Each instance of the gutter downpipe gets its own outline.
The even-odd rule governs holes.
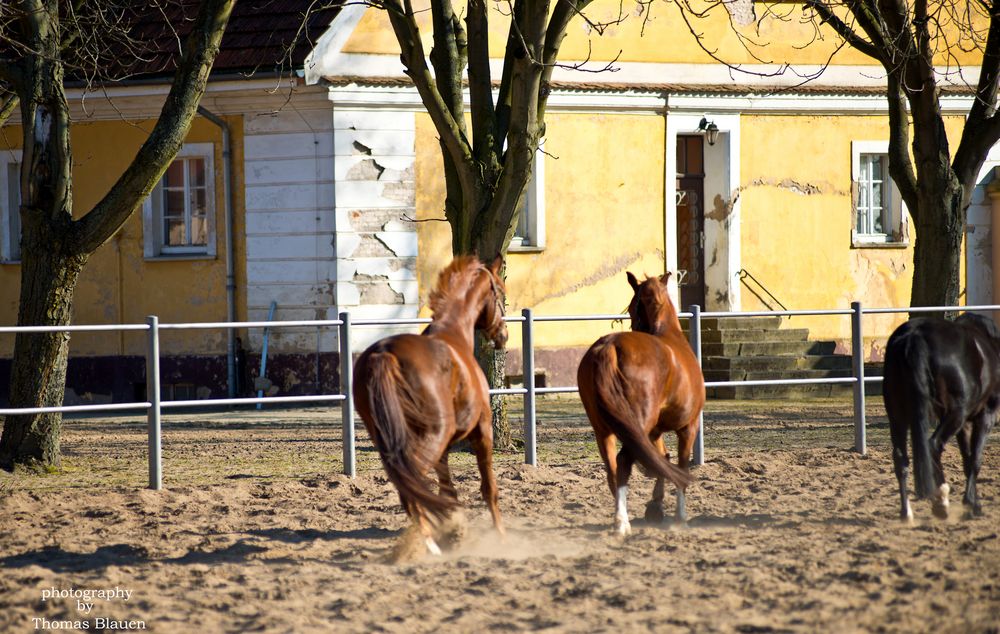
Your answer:
[[[232,166],[231,137],[229,125],[225,120],[200,105],[197,112],[222,130],[223,153],[224,223],[226,270],[226,320],[231,323],[236,321],[235,308],[235,272],[233,234],[233,216],[234,210],[232,184]],[[236,369],[235,365],[236,345],[236,331],[232,328],[227,328],[227,382],[229,398],[236,398]]]

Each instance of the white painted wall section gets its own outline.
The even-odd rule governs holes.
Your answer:
[[[419,306],[416,273],[417,246],[414,173],[415,153],[415,119],[413,109],[384,109],[372,103],[337,104],[338,88],[330,92],[333,105],[335,204],[336,232],[335,253],[338,270],[335,301],[338,309],[350,311],[353,319],[388,319],[417,317]],[[383,327],[355,327],[351,345],[360,350],[377,339],[398,331],[415,331],[415,327],[389,328]]]
[[[277,302],[275,320],[329,319],[335,300],[336,283],[334,137],[328,102],[316,102],[317,108],[306,110],[284,108],[274,114],[246,118],[244,129],[244,164],[246,203],[247,315],[250,320],[266,320],[271,301]],[[338,350],[336,328],[318,331],[305,329],[275,329],[270,332],[269,351],[273,353],[328,352]],[[261,350],[262,331],[254,330],[249,333],[249,349]]]

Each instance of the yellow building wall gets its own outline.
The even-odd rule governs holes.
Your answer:
[[[886,116],[862,116],[744,115],[741,119],[741,237],[742,265],[790,309],[849,308],[852,301],[860,301],[864,307],[901,307],[909,305],[913,268],[914,223],[909,220],[909,244],[906,248],[852,247],[851,141],[888,141],[888,122]],[[850,339],[850,319],[845,316],[792,317],[784,322],[787,328],[809,328],[811,338],[844,341]],[[868,315],[862,325],[867,336],[885,338],[907,315]],[[744,286],[742,293],[743,311],[765,309],[764,304]],[[959,138],[963,117],[947,117],[946,124],[950,138]]]
[[[215,235],[217,254],[214,258],[144,260],[143,250],[142,210],[138,208],[120,230],[92,255],[80,277],[74,300],[73,324],[144,323],[148,315],[157,315],[162,323],[175,322],[224,321],[226,317],[225,240],[221,130],[200,117],[193,123],[186,142],[215,143]],[[130,163],[156,122],[101,121],[76,123],[72,128],[74,215],[78,217],[91,209],[106,193]],[[134,333],[73,334],[70,353],[75,356],[145,355],[145,337]],[[160,348],[167,354],[224,354],[227,348],[225,331],[162,331]],[[14,264],[0,264],[0,286],[6,290],[0,310],[0,324],[16,324],[21,266]],[[242,161],[242,117],[228,117],[234,153],[234,208],[243,210]],[[245,279],[243,213],[235,213],[237,279]],[[20,126],[3,127],[0,147],[19,149],[21,141]],[[13,336],[0,337],[0,354],[12,354]],[[244,313],[245,302],[238,298],[236,306]],[[245,289],[245,283],[237,283],[237,289]]]
[[[717,64],[717,59],[733,64],[770,64],[823,65],[830,63],[841,65],[878,65],[875,61],[849,47],[840,47],[841,42],[827,26],[817,31],[817,25],[805,18],[801,3],[754,3],[757,20],[735,32],[723,3],[693,1],[690,6],[703,17],[689,16],[690,28],[673,4],[661,3],[642,5],[611,0],[597,0],[584,11],[589,21],[578,18],[572,21],[560,50],[562,60],[590,60],[596,63],[608,61],[670,63]],[[399,47],[384,10],[369,9],[343,48],[343,52],[399,55]],[[490,49],[494,58],[501,58],[506,45],[510,22],[494,5],[490,5]],[[425,53],[432,49],[430,0],[417,0],[413,3],[422,30]],[[949,47],[947,61],[942,54],[941,62],[978,64],[982,56],[967,47]],[[461,16],[464,8],[460,2],[454,6]],[[692,30],[698,33],[704,48],[692,34]],[[600,33],[593,25],[603,25]]]
[[[508,313],[519,314],[522,308],[532,308],[536,315],[623,313],[632,295],[624,272],[629,269],[640,277],[664,272],[664,148],[664,120],[661,116],[629,114],[550,114],[546,116],[545,199],[546,248],[539,252],[509,252],[507,263]],[[427,115],[417,115],[416,155],[417,213],[419,220],[443,219],[444,185],[437,135]],[[451,260],[451,233],[447,222],[421,222],[418,228],[418,278],[422,315],[428,316],[427,297],[439,271]],[[610,322],[543,323],[537,325],[537,345],[544,347],[588,345],[613,328]],[[512,346],[517,348],[521,330],[512,324],[510,331]]]

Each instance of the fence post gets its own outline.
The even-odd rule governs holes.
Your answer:
[[[701,307],[695,304],[689,307],[689,310],[692,314],[689,324],[689,339],[691,347],[696,357],[700,370],[702,363],[701,328]],[[698,417],[698,429],[691,462],[692,465],[702,465],[704,461],[703,418],[703,412],[699,412]]]
[[[356,455],[354,425],[353,382],[353,366],[350,339],[350,328],[351,320],[349,312],[341,312],[339,316],[341,323],[339,327],[340,381],[340,388],[345,398],[342,402],[342,418],[343,454],[344,474],[352,478],[356,477]]]
[[[537,435],[535,379],[535,364],[533,342],[533,314],[531,308],[526,308],[521,310],[524,318],[522,326],[522,356],[523,382],[525,389],[523,404],[524,408],[524,431],[525,463],[532,466],[537,466]]]
[[[160,490],[162,485],[161,426],[160,370],[158,327],[158,316],[147,316],[147,323],[149,327],[147,338],[146,371],[146,388],[147,396],[150,406],[147,412],[148,439],[149,489]]]
[[[856,381],[854,385],[854,398],[855,450],[862,455],[866,455],[866,428],[865,395],[864,348],[862,325],[863,308],[860,302],[852,302],[851,306],[852,330],[852,373]]]

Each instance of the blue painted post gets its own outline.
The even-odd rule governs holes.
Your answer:
[[[524,431],[525,463],[537,467],[537,438],[535,368],[533,341],[533,316],[531,308],[526,308],[521,311],[524,318],[522,326],[522,361],[525,392],[523,401],[524,411]]]
[[[148,436],[149,488],[155,490],[160,490],[162,486],[161,424],[160,366],[159,361],[158,316],[147,316],[147,323],[149,327],[147,338],[146,371],[146,380],[147,396],[150,406],[147,412]]]
[[[856,380],[854,387],[855,450],[862,455],[866,455],[866,428],[865,395],[864,348],[862,325],[863,308],[860,302],[852,302],[851,306],[852,314],[852,365],[853,375]]]
[[[266,370],[269,342],[269,328],[265,327],[263,331],[263,341],[261,361],[260,378],[262,379],[266,378]],[[267,321],[272,321],[276,307],[276,301],[271,301],[268,314]],[[257,394],[257,398],[263,398],[264,390],[258,390]],[[257,403],[256,408],[262,410],[262,403]]]
[[[689,338],[690,344],[698,362],[700,369],[702,362],[701,329],[701,309],[699,305],[691,305],[688,310],[692,313],[689,324]],[[699,412],[698,419],[698,430],[695,442],[691,464],[694,465],[702,465],[704,460],[703,417],[703,412]]]
[[[352,478],[356,477],[356,454],[354,426],[353,383],[353,364],[350,341],[350,328],[351,320],[349,312],[341,312],[339,316],[341,323],[339,327],[340,381],[340,388],[345,398],[342,402],[342,425],[344,474]]]

